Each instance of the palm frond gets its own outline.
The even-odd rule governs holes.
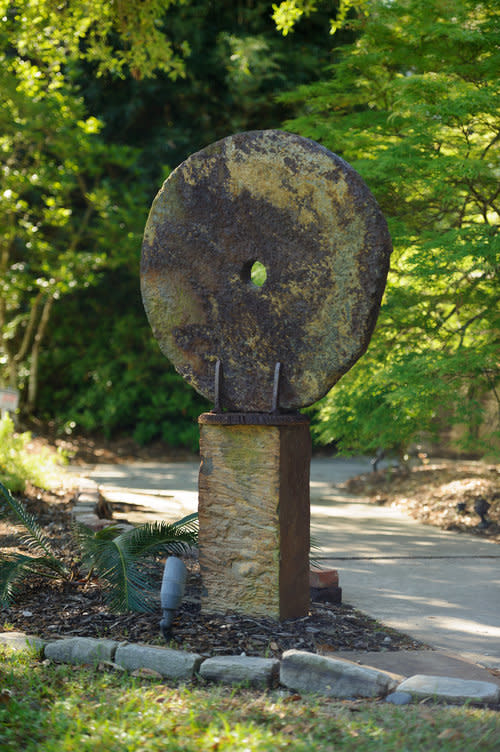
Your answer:
[[[8,605],[12,600],[16,587],[26,575],[33,572],[44,576],[57,576],[61,574],[58,567],[54,565],[54,560],[49,557],[33,557],[19,553],[0,558],[0,605]]]
[[[21,554],[11,556],[0,559],[0,605],[10,605],[14,592],[16,586],[25,574],[27,570],[26,563],[31,557]]]
[[[83,564],[89,569],[95,571],[98,578],[103,580],[107,585],[105,597],[111,609],[118,612],[123,611],[152,612],[153,608],[151,596],[151,585],[146,574],[140,571],[133,557],[127,547],[120,542],[121,535],[119,525],[108,526],[97,532],[92,531],[82,525],[77,525],[75,530],[82,553]]]
[[[322,566],[320,561],[314,556],[313,551],[321,551],[321,546],[317,538],[311,536],[310,541],[310,554],[309,559],[310,565],[318,569]]]
[[[198,529],[198,513],[194,512],[184,517],[179,520],[172,523],[172,527],[178,528],[182,528],[186,530],[190,530],[196,532],[197,535]]]
[[[139,569],[134,561],[128,558],[126,552],[113,540],[103,545],[96,568],[97,575],[106,582],[105,598],[111,609],[116,612],[131,611],[146,613],[154,611],[151,590],[152,590],[150,581],[146,574]]]
[[[95,571],[96,575],[107,583],[106,598],[111,608],[118,611],[129,611],[149,612],[153,610],[153,587],[147,575],[140,566],[142,561],[146,556],[160,553],[183,554],[197,543],[197,514],[194,513],[174,523],[158,522],[144,524],[138,527],[122,532],[119,525],[111,525],[95,533],[81,524],[75,527],[75,533],[82,552],[83,562],[87,569]]]
[[[21,534],[23,543],[31,548],[36,548],[44,552],[45,555],[55,559],[56,557],[49,540],[43,533],[35,517],[28,512],[24,505],[13,496],[8,489],[0,481],[0,516],[4,516],[9,518],[20,524],[25,528],[25,532]]]
[[[192,546],[196,545],[198,536],[197,527],[193,515],[176,523],[168,523],[164,521],[159,521],[151,523],[146,523],[136,528],[126,531],[119,536],[118,544],[129,552],[134,559],[142,558],[147,555],[153,555],[158,553],[185,554]]]
[[[85,525],[78,523],[74,523],[73,528],[73,535],[80,549],[84,566],[90,570],[97,566],[97,562],[101,554],[101,551],[107,542],[110,542],[121,534],[122,530],[120,526],[116,524],[107,526],[98,531],[94,531]]]

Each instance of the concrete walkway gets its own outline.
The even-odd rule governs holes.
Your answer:
[[[458,534],[419,524],[398,510],[375,505],[342,492],[335,485],[371,468],[367,459],[319,458],[311,462],[311,535],[321,548],[313,553],[326,568],[338,568],[344,601],[387,625],[410,635],[436,649],[491,667],[500,668],[500,546],[466,534]],[[119,507],[116,515],[137,522],[160,518],[173,521],[197,509],[198,463],[135,463],[131,465],[100,465],[80,473],[94,480],[105,497]]]

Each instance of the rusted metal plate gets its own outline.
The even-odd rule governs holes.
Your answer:
[[[285,426],[294,426],[304,424],[309,425],[309,421],[308,417],[298,412],[280,413],[250,412],[205,412],[198,416],[198,421],[199,425],[221,425],[225,426],[250,425]]]
[[[141,266],[141,283],[144,305],[155,336],[164,354],[195,389],[213,402],[216,362],[221,361],[223,372],[220,398],[223,409],[248,412],[271,411],[276,363],[280,362],[279,408],[294,409],[314,403],[326,393],[366,350],[376,321],[388,270],[391,242],[383,214],[362,179],[346,162],[313,141],[292,134],[271,130],[237,134],[224,139],[187,158],[169,177],[154,200],[145,229]],[[256,261],[264,266],[267,280],[260,286],[253,282],[251,270]]]

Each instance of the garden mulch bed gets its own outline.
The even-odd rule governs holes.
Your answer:
[[[252,656],[280,657],[284,650],[295,648],[325,654],[338,650],[384,650],[417,649],[424,646],[412,638],[385,627],[348,605],[323,603],[312,603],[308,616],[279,622],[265,618],[253,618],[236,614],[214,615],[200,613],[201,581],[197,559],[195,555],[185,558],[189,573],[185,597],[173,623],[172,646],[206,655],[245,653]],[[68,493],[55,494],[30,488],[25,500],[28,510],[36,514],[45,532],[49,534],[56,551],[60,552],[73,574],[73,579],[68,582],[45,580],[33,575],[20,586],[13,604],[0,610],[0,629],[21,630],[47,639],[74,636],[106,637],[116,640],[162,645],[166,644],[159,631],[160,607],[155,614],[114,614],[106,604],[102,587],[95,579],[84,579],[79,564],[78,552],[71,534],[71,517],[72,495]],[[0,521],[0,545],[4,551],[20,549],[15,527]],[[159,593],[163,566],[161,560],[156,567],[157,589]]]
[[[241,654],[279,657],[284,650],[295,648],[326,654],[340,650],[380,650],[419,649],[425,646],[408,636],[387,628],[346,604],[312,603],[308,616],[279,623],[269,619],[247,617],[235,614],[209,615],[200,613],[201,582],[197,560],[193,557],[186,560],[189,573],[185,599],[174,620],[172,645],[208,656],[220,654]],[[35,488],[28,488],[25,500],[30,510],[35,514],[74,574],[70,582],[46,581],[33,576],[20,587],[14,605],[0,610],[0,629],[10,628],[49,638],[68,636],[91,636],[161,645],[166,644],[159,632],[160,610],[153,614],[113,614],[106,604],[102,587],[96,580],[83,578],[77,551],[71,535],[72,494],[43,492]],[[475,534],[500,543],[500,475],[498,466],[481,462],[446,460],[437,462],[430,460],[412,470],[396,468],[360,476],[343,484],[347,491],[369,497],[373,503],[394,505],[402,508],[422,522],[453,530]],[[41,444],[57,443],[72,454],[72,463],[127,462],[133,460],[179,461],[193,458],[183,451],[174,452],[161,443],[143,449],[129,439],[111,442],[83,438],[52,442],[41,438],[33,442],[33,451]],[[5,550],[18,548],[19,540],[13,526],[0,520],[0,547]],[[473,507],[480,496],[488,502],[487,527],[478,527],[480,519]],[[159,591],[163,565],[159,561],[155,574]]]

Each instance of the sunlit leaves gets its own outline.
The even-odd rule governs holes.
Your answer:
[[[98,118],[87,115],[84,105],[73,84],[61,67],[45,57],[44,49],[30,58],[22,57],[27,48],[22,36],[4,40],[5,50],[0,49],[0,84],[4,96],[0,103],[0,169],[3,177],[0,201],[0,379],[18,387],[28,386],[28,408],[33,409],[36,400],[38,355],[43,340],[47,338],[53,302],[77,288],[95,284],[104,265],[112,263],[117,247],[108,243],[125,224],[138,230],[142,214],[132,224],[127,213],[132,201],[129,190],[119,185],[119,177],[137,169],[134,151],[125,147],[107,148],[100,135],[102,124]],[[139,245],[139,236],[130,231],[120,246],[120,262],[124,264]]]
[[[283,0],[278,4],[272,4],[273,13],[272,17],[277,29],[285,36],[294,31],[295,27],[303,17],[311,16],[321,5],[326,5],[325,1],[317,0]],[[348,19],[353,12],[357,15],[364,16],[368,14],[370,4],[369,0],[339,0],[336,4],[336,17],[330,19],[330,34],[335,34],[335,32],[347,25]]]
[[[183,4],[183,0],[127,0],[123,2],[111,3],[106,0],[94,0],[90,3],[80,0],[69,0],[62,6],[53,0],[18,0],[11,2],[3,0],[0,15],[5,25],[17,39],[16,45],[20,56],[34,58],[54,69],[72,59],[82,58],[96,63],[98,75],[110,74],[122,77],[131,70],[138,77],[149,77],[161,70],[173,78],[184,76],[184,57],[190,53],[186,44],[175,49],[168,36],[168,29],[165,23],[165,16],[171,5]]]
[[[500,68],[500,12],[493,2],[478,4],[465,0],[452,4],[407,0],[397,3],[373,2],[361,36],[321,81],[285,97],[301,112],[287,127],[318,140],[353,164],[374,192],[388,220],[395,247],[388,284],[378,326],[367,355],[333,390],[321,408],[323,438],[340,441],[345,448],[372,449],[379,445],[400,447],[416,436],[424,436],[448,422],[463,422],[469,445],[483,450],[498,430],[498,422],[479,430],[486,400],[498,400],[500,308],[497,280],[500,257],[499,239],[500,87],[495,67]]]
[[[273,14],[272,16],[278,30],[285,36],[292,31],[294,27],[304,14],[308,14],[316,9],[316,4],[307,0],[282,0],[279,5],[273,3]]]

